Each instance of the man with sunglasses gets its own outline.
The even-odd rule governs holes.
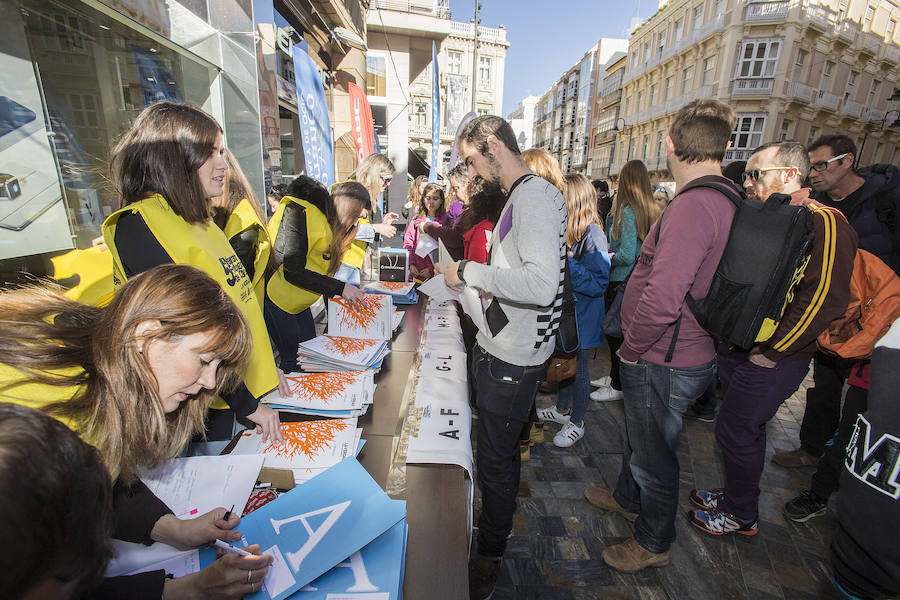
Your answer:
[[[744,187],[759,200],[773,202],[774,194],[789,194],[791,204],[809,208],[814,229],[807,264],[802,278],[793,289],[788,303],[773,335],[747,351],[720,342],[717,351],[717,368],[723,391],[721,407],[715,426],[716,439],[723,456],[726,486],[722,489],[700,489],[691,491],[690,500],[700,508],[689,513],[691,523],[712,536],[733,533],[751,536],[758,532],[758,513],[759,483],[764,467],[767,425],[782,403],[798,389],[808,371],[809,362],[815,352],[817,336],[836,318],[844,313],[850,298],[850,280],[857,248],[857,236],[840,212],[816,203],[802,185],[810,167],[806,149],[797,142],[780,142],[762,146],[749,158],[744,175]]]
[[[836,208],[842,212],[858,235],[859,247],[877,256],[900,274],[900,194],[900,169],[887,165],[878,165],[856,172],[853,167],[857,154],[856,146],[849,137],[842,135],[828,135],[817,138],[808,148],[811,165],[809,181],[813,189],[812,196],[823,205]],[[839,425],[841,414],[842,390],[853,363],[817,351],[814,363],[814,386],[807,391],[806,407],[800,431],[800,447],[794,450],[775,452],[772,461],[783,467],[816,466]],[[804,515],[796,513],[802,520],[824,512],[824,503],[809,503]]]

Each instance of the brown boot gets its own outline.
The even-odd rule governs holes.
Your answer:
[[[633,537],[617,545],[607,547],[602,553],[602,559],[606,564],[623,573],[633,573],[648,567],[661,567],[669,564],[669,551],[657,554],[649,551],[640,546]]]
[[[600,509],[616,512],[620,514],[629,521],[634,521],[638,515],[629,511],[620,505],[609,490],[595,486],[588,486],[584,494],[587,501],[592,505]]]
[[[796,468],[809,466],[812,467],[817,467],[820,459],[801,447],[791,451],[782,451],[774,453],[771,461],[780,466],[787,468]]]

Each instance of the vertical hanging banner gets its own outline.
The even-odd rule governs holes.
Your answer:
[[[314,64],[308,55],[307,44],[303,41],[293,46],[293,61],[297,93],[300,128],[306,167],[306,175],[319,181],[328,189],[335,181],[332,139],[329,116],[323,84]]]
[[[357,158],[359,163],[375,151],[374,128],[371,109],[364,91],[354,82],[348,82],[348,88],[350,105],[352,133],[356,149]]]
[[[437,181],[438,171],[438,162],[440,159],[440,102],[439,71],[435,43],[433,40],[432,45],[432,66],[433,72],[432,84],[433,88],[432,93],[432,149],[431,164],[428,178],[428,182],[432,183]]]

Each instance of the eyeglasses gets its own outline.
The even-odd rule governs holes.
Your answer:
[[[381,178],[383,182],[385,185],[389,185],[391,183],[392,179],[392,177],[389,177],[381,176]]]
[[[840,160],[848,156],[849,152],[848,152],[824,161],[819,162],[811,165],[811,170],[818,172],[825,171],[828,167],[830,163]]]
[[[754,169],[742,172],[742,180],[750,179],[756,181],[765,173],[770,171],[783,170],[791,170],[797,167],[770,167],[768,168]]]

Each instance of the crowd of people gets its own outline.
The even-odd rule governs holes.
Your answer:
[[[670,563],[679,498],[678,442],[685,414],[712,423],[724,463],[725,487],[691,490],[689,522],[709,535],[757,535],[759,484],[765,465],[766,426],[782,403],[799,389],[812,361],[813,375],[797,449],[780,451],[772,459],[781,468],[817,466],[810,485],[784,506],[785,517],[799,523],[822,514],[842,481],[845,452],[859,442],[861,416],[887,399],[868,393],[879,372],[864,359],[846,359],[818,348],[816,339],[848,309],[859,249],[867,251],[896,273],[900,268],[900,228],[893,223],[900,198],[900,169],[886,166],[855,169],[856,147],[845,135],[823,136],[808,147],[789,141],[767,143],[726,176],[720,168],[737,116],[721,101],[697,100],[679,110],[666,137],[667,160],[677,193],[652,179],[641,160],[626,161],[611,192],[608,183],[562,172],[554,157],[537,148],[521,152],[510,124],[496,116],[479,116],[464,124],[457,141],[460,159],[441,184],[416,177],[403,212],[411,278],[422,281],[439,274],[451,290],[475,289],[483,300],[484,326],[461,314],[477,423],[476,475],[483,501],[469,567],[469,597],[480,600],[492,595],[515,514],[521,462],[548,422],[560,425],[551,442],[564,449],[583,440],[588,402],[623,401],[625,421],[621,470],[615,486],[588,485],[584,497],[594,507],[622,515],[634,524],[633,537],[603,550],[602,559],[626,574]],[[116,291],[102,307],[81,302],[45,284],[0,293],[0,481],[22,493],[0,497],[0,523],[26,545],[2,560],[0,586],[25,598],[238,598],[258,591],[273,559],[251,545],[250,555],[226,554],[198,573],[170,579],[161,571],[104,579],[112,538],[149,544],[158,541],[186,549],[240,539],[238,515],[222,508],[182,522],[138,479],[138,472],[179,456],[193,439],[228,438],[242,425],[276,441],[282,438],[278,414],[258,401],[265,393],[286,387],[285,373],[297,370],[296,345],[316,335],[311,307],[321,298],[361,299],[361,279],[382,239],[394,237],[399,214],[385,211],[383,196],[396,171],[385,155],[373,154],[330,190],[305,175],[269,190],[267,218],[211,116],[187,105],[161,101],[144,109],[113,149],[110,170],[121,204],[102,226]],[[809,230],[803,263],[766,335],[746,348],[712,336],[693,310],[724,295],[720,267],[742,204],[798,207]],[[849,598],[875,598],[900,593],[900,555],[884,531],[896,526],[900,513],[896,505],[879,515],[886,527],[865,531],[842,518],[831,550],[835,585]],[[862,450],[853,494],[880,493],[898,499],[900,452]],[[556,403],[538,410],[534,399],[553,359],[564,355],[573,368],[555,387]],[[610,353],[609,373],[590,373],[591,351],[605,345]],[[421,247],[430,238],[443,244],[454,263],[443,265]]]

